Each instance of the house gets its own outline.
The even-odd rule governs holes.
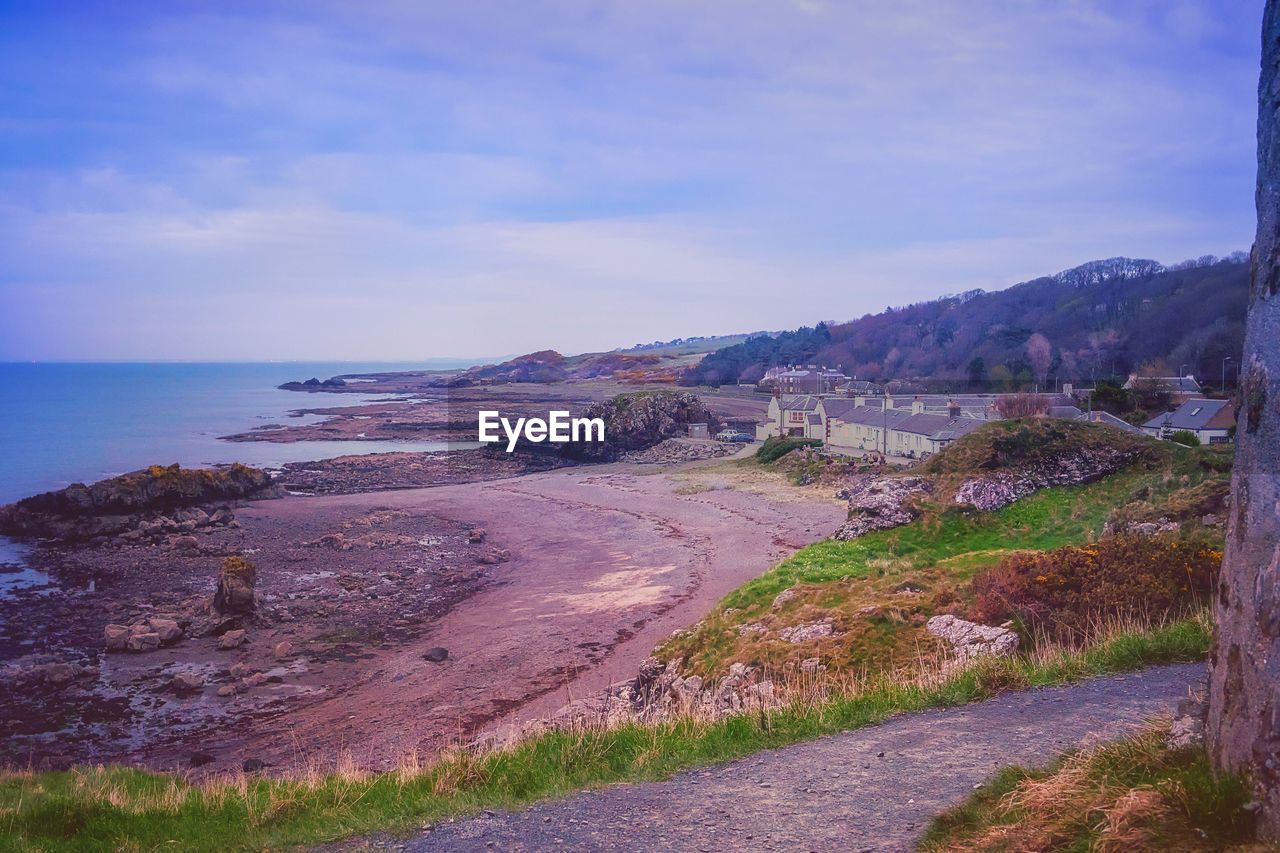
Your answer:
[[[925,458],[940,451],[953,441],[981,427],[985,422],[977,418],[923,413],[912,414],[890,428],[888,454],[913,458]]]
[[[908,411],[880,405],[857,405],[857,401],[838,398],[832,398],[821,401],[825,420],[824,440],[827,447],[837,452],[856,454],[874,451],[891,452],[891,431],[895,425],[912,416]]]
[[[770,401],[765,422],[757,425],[756,435],[759,440],[777,436],[790,436],[809,437],[809,433],[814,431],[821,432],[821,415],[815,425],[808,415],[817,414],[821,398],[813,395],[785,396],[775,395]]]
[[[1139,388],[1159,392],[1166,392],[1178,399],[1199,395],[1204,392],[1197,380],[1192,375],[1176,377],[1143,377],[1131,373],[1122,387],[1126,390],[1131,391]]]
[[[1144,433],[1166,440],[1175,432],[1184,431],[1194,433],[1203,444],[1218,444],[1230,442],[1235,422],[1234,409],[1229,400],[1220,400],[1193,398],[1185,401],[1173,411],[1153,418],[1141,426]]]
[[[833,392],[838,385],[848,380],[848,377],[836,370],[811,365],[806,368],[794,367],[776,374],[777,390],[783,394],[821,394]]]
[[[1122,430],[1126,432],[1137,434],[1144,434],[1143,430],[1105,411],[1092,411],[1085,414],[1082,420],[1086,420],[1093,423],[1099,423],[1111,426]]]
[[[859,396],[882,396],[885,392],[885,386],[865,380],[853,379],[836,385],[836,392],[851,398]]]

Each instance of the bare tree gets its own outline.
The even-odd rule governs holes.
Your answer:
[[[1007,418],[1035,417],[1047,412],[1049,405],[1049,399],[1044,395],[1032,393],[1003,394],[996,400],[996,409],[1002,417]]]
[[[1025,347],[1028,359],[1031,365],[1037,382],[1043,384],[1046,380],[1049,368],[1052,362],[1052,345],[1046,336],[1036,331],[1027,341]]]
[[[1263,19],[1263,55],[1259,92],[1257,208],[1258,225],[1253,252],[1253,276],[1243,357],[1243,384],[1232,487],[1233,502],[1217,605],[1217,633],[1210,663],[1209,717],[1206,732],[1211,756],[1217,768],[1247,773],[1256,785],[1260,834],[1266,839],[1280,839],[1280,512],[1280,345],[1280,176],[1280,0],[1268,0]]]

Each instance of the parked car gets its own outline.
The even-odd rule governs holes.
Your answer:
[[[727,442],[737,442],[748,443],[754,441],[754,436],[747,433],[740,432],[730,429],[726,429],[716,434],[716,440]]]

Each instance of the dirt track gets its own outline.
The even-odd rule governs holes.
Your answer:
[[[1172,713],[1177,704],[1205,676],[1202,663],[1162,667],[1062,687],[1008,694],[980,704],[902,716],[878,725],[748,757],[726,765],[685,773],[661,783],[614,787],[514,812],[443,824],[409,841],[375,839],[373,846],[416,851],[521,850],[567,849],[618,851],[643,850],[700,851],[749,849],[768,850],[909,850],[935,814],[958,803],[997,768],[1008,764],[1043,765],[1071,746],[1114,738],[1154,715]]]

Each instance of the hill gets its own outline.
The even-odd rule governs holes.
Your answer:
[[[805,362],[835,366],[860,379],[939,379],[989,384],[998,387],[1122,376],[1144,365],[1208,377],[1217,376],[1224,356],[1240,357],[1249,275],[1247,255],[1236,253],[1224,259],[1208,256],[1167,267],[1151,260],[1122,258],[1099,260],[991,293],[977,290],[871,314],[847,323],[823,323],[770,337],[757,337],[713,352],[683,374],[682,385],[758,381],[769,367]]]

